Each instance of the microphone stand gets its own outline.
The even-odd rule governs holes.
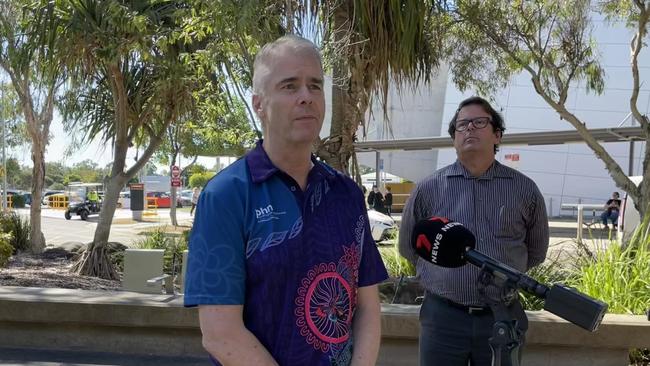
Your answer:
[[[488,340],[492,351],[492,366],[520,366],[519,350],[523,342],[522,337],[524,332],[518,327],[519,323],[518,319],[522,319],[522,322],[527,323],[523,309],[517,298],[518,294],[517,289],[505,276],[499,276],[499,272],[491,273],[484,267],[482,267],[478,277],[478,291],[484,301],[492,310],[495,320],[493,327],[492,337]],[[499,292],[496,298],[491,297],[487,292],[489,286],[495,287]]]

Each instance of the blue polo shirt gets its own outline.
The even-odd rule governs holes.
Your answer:
[[[244,323],[280,365],[349,365],[352,352],[352,322],[355,309],[357,288],[377,284],[387,278],[387,273],[371,235],[362,192],[352,180],[312,157],[313,166],[309,174],[305,191],[290,177],[273,165],[259,141],[256,148],[213,178],[200,195],[190,242],[184,302],[186,306],[207,305],[244,305]]]

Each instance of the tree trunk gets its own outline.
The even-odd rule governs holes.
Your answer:
[[[353,136],[349,134],[350,124],[354,124],[348,113],[350,103],[349,86],[350,88],[349,66],[347,58],[340,56],[334,62],[332,74],[333,79],[332,88],[332,112],[330,132],[330,136],[318,149],[317,154],[334,168],[344,173],[349,175],[349,169],[350,149],[345,147],[352,141]],[[347,42],[346,39],[350,34],[351,21],[349,18],[349,2],[345,2],[337,7],[334,14],[334,27],[335,31],[334,35],[335,43],[339,47]],[[348,54],[350,45],[346,45],[342,54]]]
[[[46,244],[44,236],[41,230],[41,205],[42,193],[44,185],[45,169],[45,162],[44,158],[45,146],[45,142],[40,140],[32,140],[32,159],[33,163],[32,176],[32,202],[30,208],[30,253],[39,254],[43,252]]]
[[[119,192],[128,180],[124,175],[113,171],[107,185],[101,210],[98,224],[96,228],[93,241],[73,268],[75,272],[83,275],[99,277],[104,279],[119,280],[119,276],[113,264],[107,251],[107,245],[111,227],[119,196]]]

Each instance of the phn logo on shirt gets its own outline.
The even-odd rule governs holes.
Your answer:
[[[270,203],[269,205],[265,207],[261,207],[255,210],[256,217],[258,222],[264,222],[269,221],[275,219],[279,219],[278,215],[283,215],[287,213],[285,212],[275,212],[273,207]]]

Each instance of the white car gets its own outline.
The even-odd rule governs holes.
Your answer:
[[[389,216],[377,211],[371,208],[368,212],[369,223],[374,241],[376,242],[380,242],[387,239],[397,228],[394,220]]]
[[[620,243],[625,243],[629,241],[640,222],[640,215],[638,211],[634,206],[633,199],[625,192],[622,201],[620,213],[618,219],[618,226],[617,237]],[[629,178],[638,186],[641,183],[643,176],[630,176]]]
[[[130,208],[130,191],[123,191],[119,193],[119,196],[117,206],[119,208],[127,209]]]

